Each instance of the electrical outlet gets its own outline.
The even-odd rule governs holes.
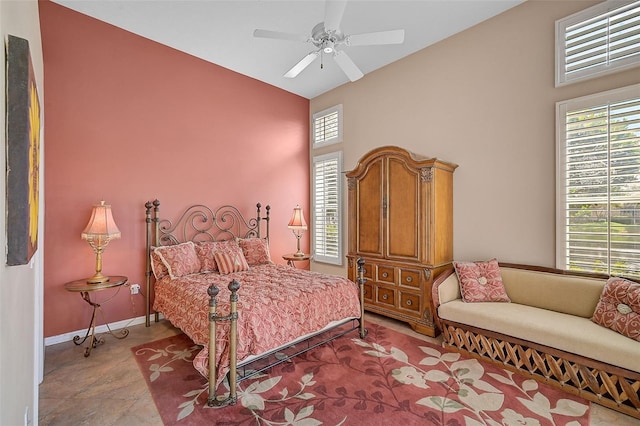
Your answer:
[[[138,294],[140,290],[140,285],[138,284],[131,284],[130,288],[131,294]]]

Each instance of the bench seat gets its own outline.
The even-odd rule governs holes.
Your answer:
[[[459,281],[453,267],[436,278],[432,290],[433,309],[436,325],[443,335],[443,346],[476,358],[487,361],[634,417],[640,419],[640,342],[592,322],[591,318],[608,278],[604,275],[574,273],[548,268],[500,263],[500,270],[507,295],[512,302],[483,302],[467,303],[462,300]]]

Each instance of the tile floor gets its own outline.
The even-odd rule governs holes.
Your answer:
[[[179,332],[166,321],[162,321],[149,327],[138,325],[131,327],[129,337],[120,340],[108,335],[104,335],[106,343],[95,348],[87,359],[83,357],[84,346],[76,346],[72,341],[45,347],[44,379],[39,389],[39,425],[84,425],[151,426],[163,425],[154,403],[130,350],[133,346],[170,336]],[[590,424],[597,426],[640,426],[640,420],[635,419],[592,403]],[[440,343],[436,340],[413,332],[406,324],[367,313],[367,319],[381,323],[387,327],[400,329],[426,341]]]

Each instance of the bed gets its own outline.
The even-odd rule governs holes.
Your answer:
[[[202,204],[193,205],[184,210],[174,221],[161,218],[159,200],[146,202],[146,325],[150,326],[152,309],[157,323],[160,313],[202,348],[193,361],[195,369],[209,380],[208,405],[214,407],[237,403],[237,383],[297,355],[357,329],[361,338],[365,338],[363,297],[364,281],[362,270],[356,283],[345,278],[276,264],[269,257],[269,235],[270,207],[266,205],[265,216],[261,216],[261,204],[256,204],[256,216],[247,219],[237,207],[226,205],[214,210]],[[230,391],[219,397],[215,392],[226,378]]]

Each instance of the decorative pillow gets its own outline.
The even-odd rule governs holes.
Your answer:
[[[218,269],[214,256],[215,252],[220,251],[241,251],[238,244],[235,240],[223,240],[221,241],[215,241],[201,242],[195,245],[196,252],[201,264],[201,272],[216,272]]]
[[[202,267],[195,250],[195,246],[193,242],[186,242],[180,244],[168,246],[158,247],[153,250],[158,255],[167,269],[172,279],[194,273],[199,272]]]
[[[496,259],[491,260],[480,262],[453,262],[455,270],[459,280],[462,297],[464,302],[511,302],[505,290],[500,271],[499,265]]]
[[[249,267],[246,260],[241,252],[239,253],[225,252],[219,251],[214,253],[215,260],[218,267],[219,272],[222,274],[228,274],[234,272],[247,271]]]
[[[271,263],[269,248],[267,240],[260,238],[249,238],[245,239],[238,239],[238,243],[242,250],[248,265],[251,266]]]
[[[604,288],[592,318],[592,321],[600,325],[615,331],[632,339],[640,341],[640,284],[618,277],[611,277],[607,282]]]
[[[153,247],[150,253],[151,263],[151,268],[156,280],[158,280],[169,274],[167,267],[165,266],[160,257],[155,251],[155,247]]]

